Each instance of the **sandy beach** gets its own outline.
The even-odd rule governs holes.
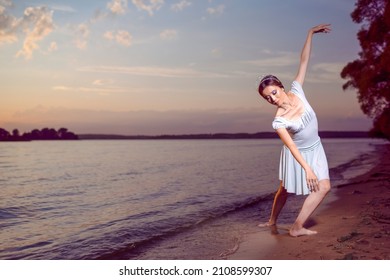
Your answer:
[[[352,260],[390,260],[390,254],[390,144],[378,146],[378,160],[376,166],[367,173],[357,177],[346,184],[334,188],[326,198],[307,223],[306,227],[318,231],[317,235],[294,238],[288,235],[289,225],[279,225],[273,228],[259,228],[244,235],[236,249],[227,259],[236,260],[327,260],[347,259]]]

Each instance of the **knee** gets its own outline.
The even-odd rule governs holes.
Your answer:
[[[324,180],[320,181],[320,190],[326,194],[331,190],[331,188],[330,181],[328,180]]]

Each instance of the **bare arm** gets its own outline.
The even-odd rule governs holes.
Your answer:
[[[314,191],[318,191],[319,189],[318,179],[314,173],[311,168],[304,159],[293,141],[286,128],[280,128],[276,130],[276,131],[283,142],[285,146],[287,146],[295,158],[305,171],[307,184],[310,190]]]
[[[318,33],[326,33],[330,32],[330,25],[328,24],[322,24],[314,27],[309,30],[308,33],[306,40],[301,53],[300,63],[297,75],[295,79],[297,81],[302,85],[303,85],[310,57],[311,51],[312,40],[313,34]]]

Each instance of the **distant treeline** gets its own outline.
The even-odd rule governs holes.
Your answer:
[[[154,136],[138,135],[131,136],[121,135],[95,134],[80,134],[78,139],[91,140],[153,140],[176,139],[232,139],[270,139],[279,138],[275,132],[260,132],[256,133],[227,133],[205,134],[196,134],[174,135],[158,135]],[[321,138],[367,138],[372,136],[368,132],[360,131],[349,131],[345,132],[335,131],[323,131],[319,133]]]
[[[77,135],[66,128],[60,128],[58,131],[52,128],[45,128],[40,130],[35,129],[30,132],[26,132],[21,135],[17,129],[14,129],[11,133],[0,127],[0,141],[21,141],[44,140],[125,140],[161,140],[176,139],[180,140],[191,139],[251,139],[272,139],[279,138],[276,132],[241,133],[226,133],[204,134],[194,134],[172,135],[156,135],[152,136],[144,135],[121,135],[99,134],[81,134]],[[321,138],[364,138],[375,137],[370,132],[360,131],[320,131],[319,134]]]
[[[30,132],[26,132],[21,135],[18,129],[14,129],[11,133],[4,129],[0,127],[0,141],[21,141],[44,140],[77,140],[80,138],[76,134],[70,131],[66,128],[61,128],[57,130],[53,128],[44,128],[40,130],[39,129],[35,129]]]

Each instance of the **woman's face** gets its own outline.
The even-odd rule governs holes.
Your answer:
[[[278,106],[281,100],[283,92],[284,94],[284,89],[280,87],[271,85],[269,86],[268,86],[264,89],[262,94],[263,98],[267,100],[270,104]]]

